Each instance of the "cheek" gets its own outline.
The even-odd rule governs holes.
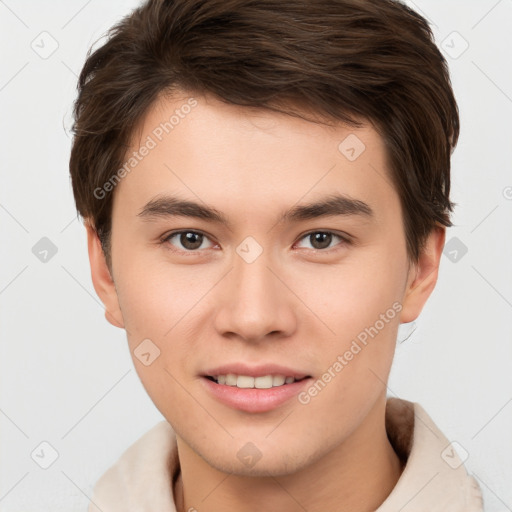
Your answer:
[[[322,417],[328,407],[336,425],[344,425],[348,429],[362,419],[376,399],[384,390],[394,356],[401,303],[401,281],[404,267],[394,262],[380,260],[383,265],[370,265],[374,258],[361,259],[360,264],[336,269],[316,281],[316,286],[308,288],[305,282],[301,284],[299,293],[308,295],[304,302],[311,305],[317,317],[323,322],[313,319],[307,327],[309,331],[305,337],[316,340],[316,354],[320,360],[319,369],[321,373],[312,387],[307,389],[300,402],[313,418]],[[352,411],[354,416],[349,423],[346,417],[346,410]],[[336,435],[334,431],[327,428],[326,435]]]
[[[158,338],[163,337],[179,320],[186,312],[188,304],[196,294],[195,286],[191,286],[190,274],[176,266],[172,266],[161,262],[145,261],[141,258],[133,257],[119,258],[116,287],[118,292],[119,302],[127,328],[131,332],[136,332],[140,335],[147,336],[152,335]]]
[[[167,417],[172,417],[168,409],[170,404],[179,410],[190,406],[190,397],[179,384],[185,382],[186,377],[190,377],[191,370],[188,366],[191,358],[190,335],[186,330],[190,324],[189,315],[193,317],[194,305],[205,292],[190,285],[190,279],[186,279],[182,272],[170,271],[169,267],[150,266],[141,265],[139,269],[125,261],[124,272],[118,272],[118,297],[126,328],[128,344],[135,369],[146,391],[162,414]]]
[[[396,309],[400,307],[402,285],[406,278],[405,264],[400,258],[388,257],[382,254],[373,254],[369,252],[357,255],[357,261],[346,261],[339,265],[308,267],[288,277],[294,284],[293,290],[306,306],[306,323],[318,329],[316,337],[332,339],[338,344],[345,343],[379,320],[382,314],[386,315],[387,324],[399,324]]]
[[[125,259],[124,272],[119,272],[117,288],[120,306],[125,323],[130,351],[140,377],[145,385],[161,387],[165,385],[169,389],[174,387],[167,370],[180,381],[194,373],[196,361],[191,355],[201,355],[200,340],[205,340],[204,329],[208,327],[205,322],[205,318],[211,323],[211,318],[206,318],[208,314],[208,303],[212,298],[213,286],[224,274],[218,270],[207,269],[197,270],[191,266],[173,266],[166,262],[154,262],[142,265],[140,261]],[[156,345],[159,355],[153,364],[155,371],[149,371],[136,357],[142,342],[148,339]],[[153,390],[150,395],[155,396]]]

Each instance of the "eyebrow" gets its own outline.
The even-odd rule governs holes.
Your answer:
[[[315,201],[305,204],[294,206],[282,214],[277,223],[290,223],[330,216],[350,216],[355,215],[372,218],[374,213],[371,207],[365,202],[339,194],[332,194]],[[160,195],[147,202],[137,215],[143,219],[148,221],[160,218],[167,218],[180,216],[200,219],[225,225],[229,228],[231,224],[225,215],[215,208],[189,200],[182,199],[176,196]]]

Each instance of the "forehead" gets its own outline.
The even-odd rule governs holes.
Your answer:
[[[121,202],[136,213],[151,199],[158,194],[178,194],[183,197],[212,204],[225,211],[250,214],[256,208],[261,212],[283,203],[290,205],[303,199],[307,201],[326,194],[339,193],[369,203],[397,203],[398,199],[389,176],[385,146],[380,136],[369,122],[359,129],[340,124],[330,126],[267,110],[248,108],[225,103],[209,95],[192,97],[185,93],[172,97],[161,97],[152,106],[135,130],[123,163],[125,171],[114,192],[114,204]]]

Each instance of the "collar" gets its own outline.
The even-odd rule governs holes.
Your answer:
[[[481,491],[475,479],[468,475],[458,454],[450,443],[419,404],[398,398],[388,398],[386,405],[386,430],[391,444],[404,463],[405,467],[394,489],[376,512],[483,512],[483,503]],[[160,512],[176,512],[173,496],[172,485],[180,470],[175,433],[170,424],[165,420],[158,423],[128,448],[114,465],[107,470],[96,484],[88,512],[150,512],[156,510]]]
[[[394,489],[376,512],[483,512],[483,501],[481,491],[475,479],[468,475],[462,461],[454,447],[455,443],[450,443],[423,408],[417,403],[397,398],[388,398],[386,406],[386,428],[388,437],[396,453],[406,465]]]

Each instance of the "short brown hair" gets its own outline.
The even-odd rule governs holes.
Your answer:
[[[370,120],[383,138],[388,154],[391,178],[400,197],[409,259],[417,261],[425,239],[437,222],[450,227],[450,214],[454,205],[450,200],[450,157],[459,135],[459,117],[446,62],[436,45],[430,27],[424,18],[396,0],[148,0],[109,30],[107,42],[92,53],[90,48],[78,81],[78,96],[74,105],[74,137],[70,159],[71,180],[78,213],[94,226],[111,269],[110,247],[112,192],[100,199],[94,194],[122,165],[134,128],[160,94],[179,90],[197,94],[212,94],[227,103],[270,110],[301,116],[308,109],[328,119],[357,127],[360,119]],[[285,106],[297,106],[298,112]]]

